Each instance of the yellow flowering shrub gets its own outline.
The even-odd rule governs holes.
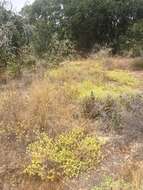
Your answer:
[[[82,128],[76,128],[68,132],[63,134],[59,136],[55,139],[48,137],[45,133],[40,135],[40,136],[37,141],[29,145],[27,149],[27,152],[30,157],[30,162],[27,166],[24,172],[28,174],[30,176],[38,176],[43,180],[53,180],[51,181],[65,177],[71,178],[73,177],[77,177],[80,173],[85,171],[89,169],[90,167],[95,165],[96,166],[100,160],[101,152],[101,147],[102,143],[95,137],[86,134],[85,130]]]

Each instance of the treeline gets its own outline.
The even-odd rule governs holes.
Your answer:
[[[142,54],[143,48],[143,0],[37,0],[31,5],[26,5],[19,14],[14,13],[13,11],[6,8],[7,3],[2,0],[0,4],[0,64],[6,66],[12,59],[15,60],[23,54],[27,50],[40,57],[43,57],[50,61],[63,59],[76,53],[89,53],[93,48],[97,49],[100,47],[110,47],[113,53],[118,53],[131,52],[131,55],[138,56]]]

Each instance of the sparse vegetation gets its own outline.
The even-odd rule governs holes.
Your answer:
[[[1,117],[0,128],[1,146],[11,147],[11,151],[19,152],[22,148],[23,154],[18,162],[21,173],[18,174],[21,176],[29,176],[31,180],[37,180],[41,183],[61,183],[63,180],[68,186],[68,181],[79,178],[87,172],[96,171],[105,159],[106,146],[108,146],[109,140],[104,137],[100,131],[108,132],[110,137],[110,131],[116,134],[125,135],[127,139],[131,136],[136,134],[136,129],[140,134],[142,128],[141,124],[143,117],[143,99],[141,87],[142,83],[132,71],[118,70],[112,58],[113,70],[107,67],[104,68],[104,60],[97,58],[93,59],[89,59],[64,63],[56,68],[52,68],[46,71],[42,80],[34,81],[25,88],[25,94],[22,89],[15,86],[7,87],[4,91],[0,93],[0,119]],[[131,187],[135,185],[132,177],[127,183],[120,179],[120,174],[118,180],[109,180],[110,183],[104,183],[94,188],[102,189],[106,187],[105,189],[113,188],[118,189],[123,182],[125,189],[127,188],[126,184],[130,183]],[[9,158],[8,164],[12,164],[15,158]],[[139,181],[136,190],[140,190],[139,187],[141,183]],[[130,176],[127,172],[123,177]],[[120,77],[115,76],[119,73]],[[86,68],[90,66],[91,70]],[[133,135],[127,134],[133,132]],[[112,152],[113,156],[116,153]],[[102,180],[104,181],[103,175]]]
[[[142,57],[143,49],[143,0],[138,0],[65,0],[36,0],[32,3],[25,5],[19,13],[15,13],[10,3],[4,0],[0,0],[0,156],[0,189],[7,190],[111,190],[143,190],[143,83],[143,61]]]

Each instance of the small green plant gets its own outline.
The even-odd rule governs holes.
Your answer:
[[[29,145],[27,149],[27,153],[28,153],[31,159],[30,163],[26,168],[24,172],[31,176],[38,176],[42,179],[45,180],[49,180],[53,181],[64,177],[72,178],[73,177],[77,177],[80,173],[85,171],[87,170],[92,166],[96,165],[100,161],[101,151],[101,144],[97,138],[87,135],[84,129],[82,128],[76,128],[74,129],[68,133],[63,134],[54,139],[49,138],[45,133],[40,135],[37,141]]]
[[[121,190],[119,189],[124,190],[130,190],[131,188],[130,184],[129,184],[122,179],[116,180],[115,180],[111,177],[105,177],[102,183],[98,186],[92,188],[91,190]]]

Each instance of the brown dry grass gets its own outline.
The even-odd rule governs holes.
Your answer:
[[[0,94],[0,113],[1,123],[5,131],[7,128],[13,130],[15,133],[20,132],[29,133],[30,131],[37,132],[42,132],[47,131],[50,136],[54,136],[69,128],[72,128],[73,124],[75,126],[78,121],[73,118],[78,109],[66,95],[64,88],[56,85],[51,85],[46,79],[42,81],[38,81],[33,83],[29,89],[23,93],[16,89],[5,91]]]
[[[132,186],[134,190],[142,190],[143,188],[143,163],[139,163],[139,168],[136,170],[132,169],[134,170],[131,170],[132,178]]]
[[[131,185],[131,190],[142,190],[143,188],[143,162],[141,161],[135,162],[137,161],[134,160],[130,161],[127,163],[125,165],[122,169],[121,175],[125,177],[125,178]]]
[[[5,185],[10,186],[15,185],[16,187],[24,190],[29,189],[33,190],[38,188],[43,190],[48,188],[53,189],[58,189],[59,183],[58,185],[41,182],[40,183],[38,179],[34,182],[23,178],[23,169],[27,161],[25,152],[28,144],[34,141],[41,132],[45,132],[53,138],[57,135],[74,127],[78,127],[82,125],[84,121],[78,116],[79,108],[73,104],[72,100],[67,96],[63,87],[55,84],[53,85],[47,80],[34,81],[30,87],[23,92],[19,89],[14,88],[6,90],[0,93],[0,150],[2,158],[0,161],[0,178],[2,181],[2,185],[5,189]],[[17,180],[20,181],[20,187],[16,186]],[[36,183],[36,185],[33,184]]]
[[[46,72],[46,78],[41,80],[34,80],[30,86],[22,89],[17,88],[19,81],[11,87],[5,87],[5,90],[0,92],[0,151],[1,156],[0,165],[0,177],[3,189],[5,184],[11,185],[13,180],[17,183],[17,179],[20,180],[19,184],[16,188],[24,190],[28,189],[31,190],[53,190],[61,190],[64,186],[61,184],[48,184],[44,182],[39,182],[38,179],[32,181],[31,179],[23,178],[22,170],[27,160],[25,153],[27,144],[33,142],[39,133],[46,132],[50,137],[55,137],[56,135],[75,127],[84,126],[90,129],[89,125],[89,121],[81,117],[79,104],[69,96],[68,89],[64,86],[68,81],[71,85],[73,81],[79,82],[90,79],[98,82],[97,79],[101,81],[107,80],[101,75],[103,67],[107,70],[121,69],[126,70],[130,70],[134,60],[130,58],[112,57],[106,57],[106,60],[101,58],[93,59],[95,58],[69,63],[65,63],[53,73],[53,70]],[[136,170],[132,167],[128,166],[129,176],[131,176],[131,181],[132,181],[134,190],[142,190],[140,187],[143,175],[143,164],[140,162],[140,168]],[[90,131],[90,133],[95,133],[96,129],[94,131]]]

